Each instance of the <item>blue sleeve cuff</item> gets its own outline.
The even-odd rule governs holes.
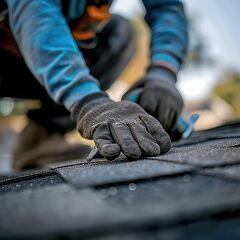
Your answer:
[[[180,70],[180,66],[179,62],[175,58],[168,54],[162,53],[157,53],[159,54],[154,54],[152,57],[152,61],[151,65],[156,65],[164,67],[170,70],[175,73],[176,73]]]
[[[69,110],[74,104],[78,102],[84,97],[90,94],[102,91],[98,85],[96,83],[92,82],[83,82],[68,91],[67,95],[64,96],[63,102],[65,107]]]

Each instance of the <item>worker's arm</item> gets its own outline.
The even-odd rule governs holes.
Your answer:
[[[185,58],[187,50],[188,44],[188,24],[183,5],[180,0],[142,0],[146,8],[146,15],[145,19],[148,24],[150,28],[152,33],[151,42],[151,65],[163,66],[176,73],[178,72]]]
[[[34,75],[44,87],[55,101],[63,104],[69,109],[75,103],[85,96],[94,92],[100,92],[97,80],[89,74],[89,70],[86,66],[83,57],[76,44],[72,36],[65,19],[61,11],[61,0],[39,0],[35,1],[29,0],[7,0],[8,7],[9,11],[10,23],[12,31],[26,63]]]
[[[128,102],[112,102],[107,95],[99,89],[97,82],[89,73],[88,69],[85,65],[83,58],[72,37],[64,18],[61,13],[61,9],[60,0],[7,0],[9,10],[11,27],[17,42],[28,66],[39,81],[44,86],[55,101],[62,103],[71,111],[73,120],[77,121],[77,126],[79,131],[83,137],[94,140],[102,155],[108,158],[115,158],[122,152],[125,156],[133,158],[139,158],[143,156],[154,156],[168,151],[171,145],[169,137],[159,122],[150,116],[136,104]]]
[[[187,22],[182,3],[177,0],[142,0],[146,8],[146,17],[145,19],[149,26],[151,31],[151,56],[149,66],[145,76],[133,88],[139,87],[143,88],[138,104],[150,114],[155,117],[161,122],[165,129],[170,130],[175,125],[183,107],[183,100],[174,83],[177,81],[177,74],[185,58],[188,44],[188,29]],[[127,94],[127,95],[131,94],[131,89]]]

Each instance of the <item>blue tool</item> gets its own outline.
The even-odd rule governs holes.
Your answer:
[[[187,139],[191,134],[194,128],[194,126],[197,121],[199,117],[199,114],[194,114],[192,115],[191,115],[189,120],[188,121],[186,120],[181,116],[178,121],[175,128],[173,129],[173,133],[178,135],[180,140],[180,138]],[[129,94],[125,100],[127,100],[136,103],[138,102],[139,97],[141,94],[143,90],[142,88],[138,88],[134,90],[133,90],[130,95]],[[97,148],[95,146],[92,151],[90,153],[87,158],[88,161],[90,161],[94,158],[101,157],[101,156]]]
[[[183,119],[185,118],[181,117],[179,119],[177,125],[178,130],[182,133],[182,138],[185,139],[189,137],[194,129],[194,126],[195,124],[199,118],[199,114],[194,114],[192,115],[191,115],[189,120],[187,121]]]

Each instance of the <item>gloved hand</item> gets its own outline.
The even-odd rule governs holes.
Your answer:
[[[174,126],[182,110],[184,103],[182,97],[179,92],[175,86],[176,79],[176,75],[172,72],[168,70],[161,67],[153,67],[148,70],[147,74],[130,89],[123,97],[123,99],[127,99],[133,89],[139,88],[143,88],[143,91],[139,98],[138,103],[145,111],[151,115],[159,120],[163,126],[165,130],[171,130]]]
[[[144,156],[154,156],[165,153],[170,150],[171,144],[170,139],[167,133],[163,129],[160,123],[155,119],[149,115],[140,107],[136,104],[128,101],[115,102],[109,99],[108,96],[102,93],[94,93],[86,97],[72,108],[72,117],[77,123],[77,127],[80,133],[84,138],[93,139],[101,154],[108,159],[114,159],[118,157],[121,152],[128,158],[137,159]]]

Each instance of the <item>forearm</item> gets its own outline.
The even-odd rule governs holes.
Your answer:
[[[186,56],[188,44],[188,25],[186,16],[184,12],[183,4],[178,0],[143,0],[147,12],[146,16],[146,20],[152,32],[151,47],[151,65],[158,65],[167,68],[176,74],[178,72]]]
[[[45,88],[54,101],[64,104],[68,109],[81,98],[90,93],[100,91],[97,81],[90,75],[89,70],[86,66],[83,57],[78,48],[72,36],[65,19],[61,12],[61,1],[57,0],[37,0],[39,1],[26,0],[22,1],[18,0],[7,0],[9,11],[10,23],[12,31],[26,63],[34,75]]]

